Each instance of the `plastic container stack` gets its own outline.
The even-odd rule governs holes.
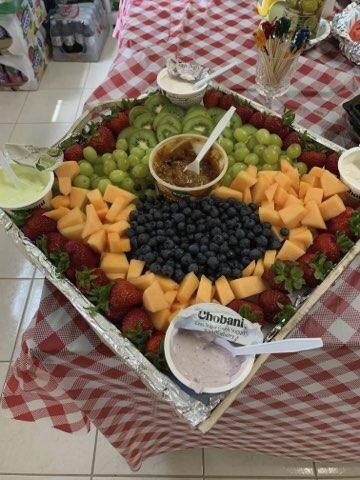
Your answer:
[[[49,46],[46,37],[46,32],[43,26],[42,26],[46,18],[46,10],[42,0],[0,0],[0,89],[37,90],[49,59]]]

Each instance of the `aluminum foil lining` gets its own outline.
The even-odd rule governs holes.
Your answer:
[[[334,36],[338,39],[340,48],[344,55],[351,61],[360,66],[360,42],[356,42],[352,41],[349,35],[349,31],[355,23],[360,20],[360,5],[358,2],[354,2],[349,5],[340,13],[334,16],[331,29]]]
[[[171,57],[167,60],[166,65],[169,75],[173,78],[193,83],[205,77],[208,72],[208,70],[195,62],[185,62],[178,58]]]
[[[208,418],[213,410],[225,397],[226,393],[214,395],[204,394],[197,395],[172,378],[165,375],[158,371],[132,343],[122,336],[120,331],[101,314],[91,315],[88,308],[92,305],[71,282],[57,274],[54,267],[45,256],[30,240],[26,238],[7,213],[0,209],[0,225],[19,249],[36,267],[40,269],[49,281],[64,294],[102,340],[128,367],[136,373],[141,380],[159,400],[167,402],[181,418],[187,421],[191,426],[195,427]],[[57,144],[79,131],[89,122],[89,113],[93,116],[102,113],[108,109],[114,101],[97,104],[77,120],[71,129]],[[308,131],[310,137],[331,149],[339,151],[340,147],[332,142]],[[266,342],[274,338],[281,329],[283,325],[278,325],[264,332]],[[132,101],[145,99],[150,93],[160,92],[157,87],[150,87],[146,92],[135,99],[128,99]],[[263,112],[276,113],[253,101],[249,102],[253,107]],[[211,84],[225,93],[235,93],[230,90],[211,81]],[[294,128],[304,134],[305,129],[295,123]],[[306,299],[301,295],[297,301],[301,303]],[[248,101],[246,97],[236,94],[240,98]]]
[[[54,170],[64,161],[63,153],[59,148],[53,147],[50,148],[46,147],[40,147],[32,145],[6,144],[5,145],[3,152],[9,163],[15,163],[36,168],[41,171],[44,170]]]

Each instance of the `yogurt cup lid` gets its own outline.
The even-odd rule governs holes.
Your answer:
[[[354,193],[360,194],[360,147],[355,147],[350,149],[343,152],[339,159],[338,166],[339,171],[341,178],[349,187]]]

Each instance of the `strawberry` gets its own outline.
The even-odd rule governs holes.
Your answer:
[[[101,155],[105,153],[111,153],[115,148],[115,139],[113,134],[111,130],[104,126],[100,125],[97,130],[90,138],[88,145],[93,147],[97,153]]]
[[[255,112],[251,117],[250,116],[249,123],[258,129],[260,129],[264,127],[265,119],[265,117],[263,113],[258,111],[259,112]]]
[[[76,271],[76,285],[79,290],[84,293],[88,293],[96,286],[103,286],[108,284],[109,280],[106,275],[104,271],[100,268],[96,268],[91,270],[85,267],[85,268]]]
[[[320,233],[314,240],[312,245],[308,250],[309,253],[315,253],[317,252],[322,253],[330,260],[334,263],[336,263],[340,260],[341,256],[341,252],[336,239],[335,235],[328,233]]]
[[[162,332],[157,332],[152,334],[152,336],[147,340],[145,348],[146,356],[149,360],[152,363],[161,371],[166,373],[170,372],[165,359],[164,346],[164,340],[165,336]]]
[[[291,132],[284,138],[283,143],[282,149],[285,150],[291,145],[294,144],[299,144],[303,149],[304,143],[300,136],[297,132],[293,131],[294,132]]]
[[[331,219],[327,223],[327,229],[329,233],[335,234],[339,232],[344,232],[350,239],[353,234],[350,229],[349,219],[353,213],[354,209],[350,207],[346,207],[346,210],[337,216]]]
[[[279,291],[291,293],[295,290],[301,289],[305,283],[302,270],[297,262],[285,261],[277,260],[270,268],[265,270],[262,276],[263,280],[267,282],[271,289],[279,290]]]
[[[34,242],[39,236],[53,232],[57,232],[57,222],[43,215],[45,212],[45,210],[36,209],[26,221],[23,229],[23,233],[30,239]]]
[[[47,243],[47,249],[50,253],[54,252],[57,250],[65,251],[65,244],[66,244],[68,240],[62,235],[58,232],[51,232],[46,235]]]
[[[339,172],[338,167],[339,156],[338,153],[334,152],[333,152],[328,155],[327,156],[325,165],[326,169],[330,171],[332,173],[337,176],[339,176]]]
[[[260,324],[260,325],[264,325],[265,322],[264,317],[264,313],[260,306],[252,302],[239,299],[235,299],[226,306],[230,308],[238,313],[244,318],[248,319],[252,322],[256,322]]]
[[[235,105],[235,100],[233,96],[228,94],[224,94],[220,99],[218,105],[218,107],[223,109],[228,110],[230,107]]]
[[[76,279],[76,271],[74,267],[70,266],[65,272],[65,276],[72,282],[75,283]]]
[[[128,116],[126,112],[121,112],[112,118],[111,118],[104,123],[104,126],[111,130],[116,136],[125,128],[129,126],[129,121]]]
[[[265,318],[268,321],[273,321],[275,317],[282,309],[285,305],[289,305],[291,302],[289,297],[284,293],[277,290],[266,290],[259,295],[259,303],[264,312]]]
[[[203,98],[203,103],[206,108],[218,107],[219,102],[223,95],[223,93],[217,90],[213,89],[210,89],[205,92],[205,94]]]
[[[112,288],[110,293],[109,304],[109,309],[115,312],[120,312],[127,313],[131,309],[142,304],[142,292],[137,289],[137,288],[127,281],[122,279],[117,279]]]
[[[76,143],[68,147],[64,152],[64,159],[67,161],[79,161],[83,159],[83,148],[80,144]]]
[[[290,130],[290,126],[295,118],[295,114],[290,110],[285,110],[282,119],[276,116],[270,115],[265,118],[264,127],[266,129],[271,133],[279,135],[283,139],[289,134]]]
[[[72,266],[77,270],[79,270],[85,267],[90,269],[98,267],[99,262],[99,256],[86,244],[79,241],[73,240],[69,240],[65,246],[65,251],[69,254]]]
[[[37,238],[36,244],[51,261],[55,265],[57,273],[63,275],[67,270],[70,266],[70,259],[68,254],[64,251],[67,239],[58,232],[51,232]]]
[[[298,161],[305,163],[309,169],[310,169],[316,166],[321,168],[324,167],[326,161],[326,157],[325,153],[319,151],[311,150],[309,151],[303,151],[300,156]]]
[[[306,253],[297,260],[303,270],[304,276],[305,281],[307,286],[314,287],[324,280],[327,275],[333,267],[333,263],[322,253]]]
[[[138,307],[129,311],[124,317],[122,323],[121,330],[124,336],[130,340],[140,351],[144,351],[145,345],[153,330],[153,326],[152,322],[148,313]]]
[[[251,117],[255,112],[255,111],[251,106],[244,104],[239,106],[236,109],[236,111],[241,118],[243,123],[245,124],[248,123]]]

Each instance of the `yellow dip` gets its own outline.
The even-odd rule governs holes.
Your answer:
[[[37,200],[41,194],[46,188],[49,182],[49,172],[41,172],[33,168],[15,164],[10,165],[20,180],[21,187],[17,188],[10,180],[4,169],[0,167],[0,206],[4,208],[13,208],[26,206],[30,205]]]

